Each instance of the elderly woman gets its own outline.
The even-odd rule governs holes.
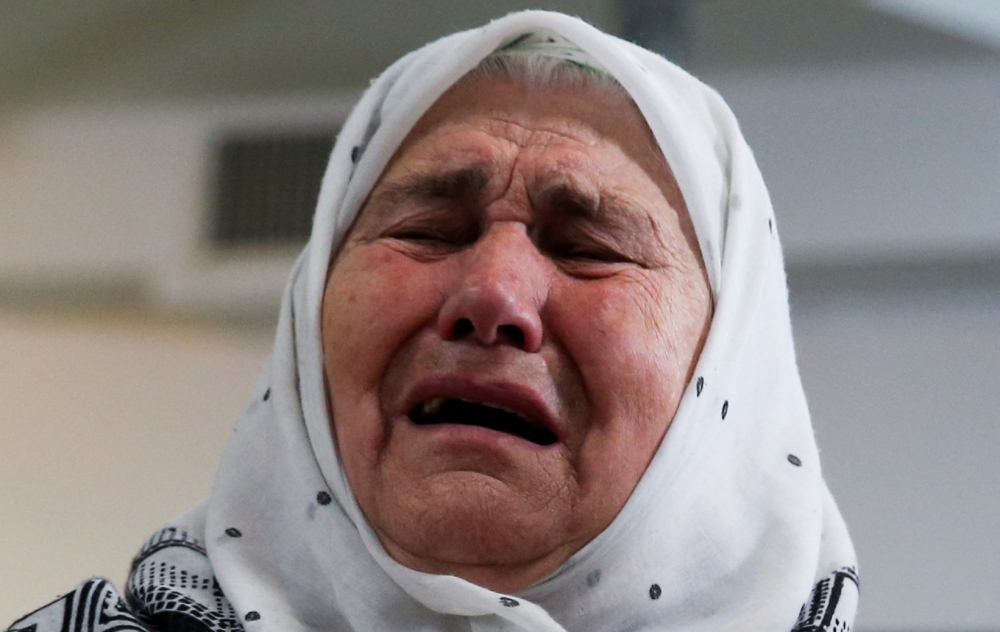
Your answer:
[[[842,520],[824,484],[792,345],[781,251],[767,191],[733,116],[715,93],[660,57],[559,14],[526,11],[433,43],[392,65],[369,89],[342,130],[324,179],[311,240],[289,280],[272,357],[236,427],[210,498],[154,536],[136,558],[123,600],[106,581],[94,580],[15,624],[15,630],[531,630],[850,630],[858,598],[853,551]]]

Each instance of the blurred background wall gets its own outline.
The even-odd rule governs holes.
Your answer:
[[[788,262],[797,345],[827,476],[855,538],[863,576],[860,630],[1000,630],[1000,75],[1000,3],[993,0],[630,0],[354,2],[327,0],[179,3],[125,0],[9,0],[0,5],[0,625],[96,574],[121,583],[140,543],[165,521],[207,495],[227,434],[268,352],[280,291],[308,223],[323,158],[342,118],[367,81],[398,56],[438,36],[529,5],[578,14],[602,28],[659,50],[717,88],[735,109],[771,190]]]

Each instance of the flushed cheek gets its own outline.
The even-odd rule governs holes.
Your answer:
[[[649,294],[649,290],[634,282],[625,283],[598,280],[576,282],[576,287],[564,286],[557,296],[554,291],[552,304],[563,304],[557,311],[553,310],[554,318],[558,312],[560,337],[573,346],[571,353],[577,358],[582,370],[596,371],[610,379],[620,378],[626,380],[634,374],[641,373],[642,366],[657,365],[663,369],[662,348],[670,343],[670,328],[662,322],[669,317]]]
[[[602,281],[583,281],[572,287],[564,286],[550,295],[551,324],[578,370],[586,390],[592,417],[586,441],[592,444],[597,441],[617,450],[612,444],[631,444],[633,451],[641,446],[632,442],[644,437],[661,435],[669,421],[683,385],[678,377],[677,359],[667,353],[659,331],[652,327],[637,303],[631,288]]]
[[[437,297],[442,294],[437,289],[433,274],[424,274],[421,266],[393,251],[375,244],[356,248],[342,258],[331,273],[324,302],[323,332],[326,372],[336,434],[341,445],[350,449],[344,450],[345,461],[375,460],[385,438],[386,427],[380,399],[384,378],[392,361],[421,330],[434,324]]]
[[[359,247],[338,263],[329,280],[324,308],[324,339],[327,343],[328,365],[335,361],[347,374],[373,382],[383,373],[395,350],[424,327],[432,327],[443,293],[439,286],[441,276],[434,266],[415,262],[389,248],[375,244]]]

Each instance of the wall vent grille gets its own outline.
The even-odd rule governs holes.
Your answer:
[[[302,243],[308,238],[322,177],[333,146],[336,131],[325,132],[260,134],[231,136],[222,140],[218,148],[216,193],[210,231],[211,243],[217,247]]]

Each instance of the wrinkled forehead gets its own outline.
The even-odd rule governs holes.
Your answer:
[[[627,158],[640,166],[659,187],[675,209],[684,209],[683,198],[667,163],[646,121],[627,93],[591,83],[575,85],[538,85],[523,76],[487,76],[472,74],[464,77],[446,91],[420,119],[400,145],[375,188],[404,163],[407,168],[440,171],[477,163],[488,167],[497,152],[514,161],[523,150],[553,153],[551,169],[562,177],[586,176],[586,172],[612,171],[616,168],[615,159]]]

